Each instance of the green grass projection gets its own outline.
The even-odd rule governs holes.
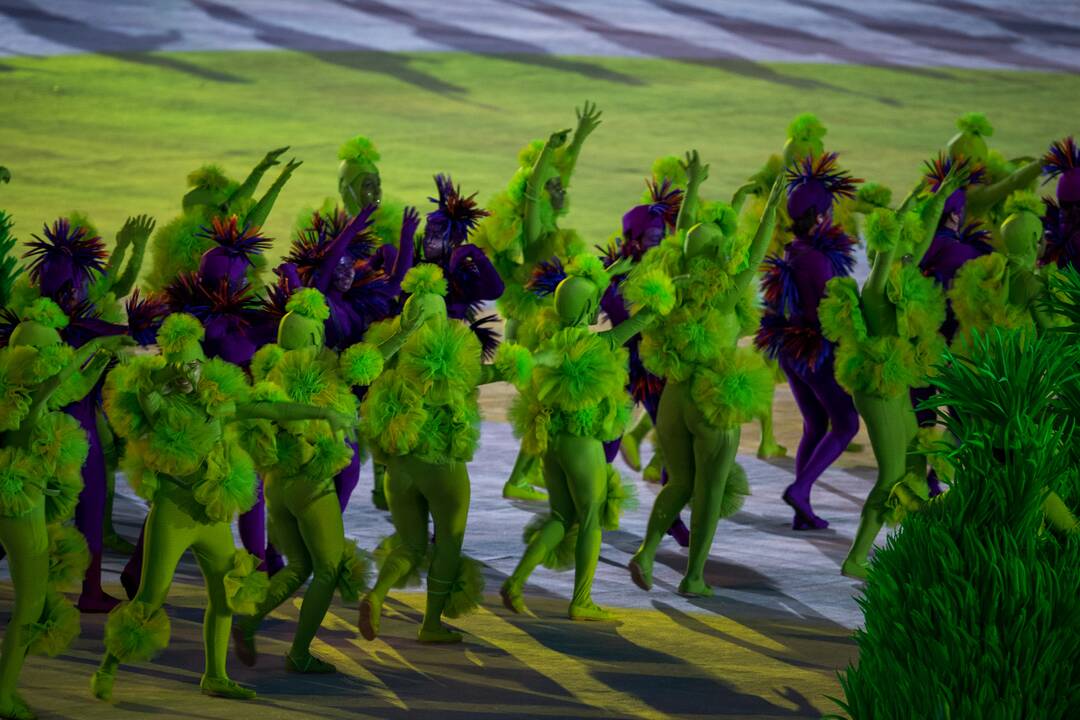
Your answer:
[[[271,238],[286,237],[298,212],[335,193],[337,145],[355,133],[367,133],[379,146],[385,193],[426,210],[434,172],[447,172],[483,201],[500,189],[515,170],[516,152],[527,141],[574,124],[574,106],[592,98],[604,111],[604,123],[587,143],[572,188],[570,217],[564,222],[599,244],[618,228],[621,214],[639,198],[653,158],[697,147],[712,167],[705,194],[722,198],[783,144],[787,122],[800,111],[816,111],[830,129],[826,142],[858,176],[884,182],[903,194],[923,162],[954,133],[954,119],[964,111],[985,111],[997,129],[991,143],[1008,157],[1040,154],[1050,140],[1080,129],[1080,78],[1076,75],[855,67],[602,58],[499,58],[452,54],[318,54],[278,51],[0,59],[0,90],[5,104],[0,131],[0,162],[13,172],[12,184],[0,187],[0,204],[12,214],[22,241],[48,220],[76,208],[86,211],[109,241],[127,214],[151,213],[163,224],[177,214],[187,172],[204,162],[218,162],[239,181],[267,150],[285,144],[304,162],[283,193],[266,229]]]

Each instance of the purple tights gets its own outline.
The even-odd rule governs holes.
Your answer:
[[[794,529],[818,529],[827,527],[828,523],[814,514],[810,502],[810,494],[814,483],[827,468],[841,455],[858,431],[859,418],[851,398],[835,380],[831,358],[816,370],[801,370],[782,357],[780,363],[803,418],[803,433],[795,456],[795,482],[785,490],[784,499],[795,510]]]

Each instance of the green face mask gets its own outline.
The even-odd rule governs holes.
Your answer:
[[[342,162],[339,168],[339,193],[348,212],[352,215],[358,214],[361,209],[370,205],[379,205],[381,201],[381,179],[377,168],[372,164],[365,161],[347,160]]]
[[[554,299],[556,311],[563,325],[568,326],[586,326],[594,324],[598,321],[600,289],[592,282],[582,277],[571,276],[563,280],[556,289]]]
[[[1001,226],[1004,247],[1010,260],[1020,266],[1027,268],[1034,267],[1037,260],[1039,246],[1043,231],[1042,222],[1038,216],[1030,212],[1017,212],[1008,217]]]
[[[325,331],[323,322],[289,311],[282,319],[279,325],[278,336],[278,343],[284,350],[293,350],[311,347],[323,347],[325,339]]]
[[[62,343],[62,339],[58,332],[54,329],[35,321],[21,321],[10,336],[9,341],[10,346],[31,346],[39,349]]]
[[[988,154],[988,147],[984,138],[980,135],[968,132],[961,132],[954,136],[948,143],[948,150],[950,155],[954,160],[967,159],[972,163],[985,164]]]

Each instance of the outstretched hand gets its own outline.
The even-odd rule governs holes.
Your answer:
[[[303,161],[291,158],[281,173],[282,178],[290,176],[298,168],[303,164]]]
[[[414,238],[420,225],[421,219],[418,211],[415,207],[409,206],[404,209],[403,217],[401,238]]]
[[[785,194],[786,181],[783,174],[780,174],[773,182],[767,202],[769,207],[776,207]]]
[[[693,150],[686,153],[686,159],[680,163],[687,174],[688,182],[692,184],[699,184],[708,178],[709,165],[701,163],[699,154],[697,150]]]
[[[129,217],[116,235],[117,248],[127,247],[130,243],[139,246],[145,245],[154,229],[157,221],[152,217],[145,214],[143,215]]]
[[[351,416],[328,409],[325,419],[330,425],[333,431],[345,431],[350,433],[355,430],[358,424],[358,420],[355,416]]]
[[[259,167],[263,169],[267,169],[275,165],[279,164],[278,158],[288,150],[290,146],[283,146],[285,147],[278,148],[267,153],[259,164]]]
[[[577,119],[577,128],[575,132],[575,140],[579,142],[585,138],[595,130],[601,123],[600,117],[603,113],[597,109],[597,104],[587,101],[583,108],[575,108]]]
[[[4,166],[0,166],[0,182],[5,183],[9,183],[11,178],[11,174],[9,170]]]

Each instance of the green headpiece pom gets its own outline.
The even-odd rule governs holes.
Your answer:
[[[167,317],[158,332],[157,339],[161,352],[167,363],[174,364],[184,363],[206,358],[200,344],[205,334],[204,328],[197,318],[187,313],[174,313]]]
[[[23,314],[22,320],[36,323],[53,330],[59,330],[65,328],[69,323],[69,319],[60,307],[51,299],[43,297],[35,300]]]
[[[738,214],[727,202],[702,202],[699,218],[701,222],[709,222],[715,225],[721,230],[725,237],[730,237],[735,234],[738,223]]]
[[[676,294],[674,284],[668,275],[659,268],[650,268],[638,273],[634,273],[623,286],[622,290],[625,300],[634,311],[651,310],[665,316],[672,311],[676,303]]]
[[[322,322],[328,319],[330,315],[330,310],[322,293],[313,288],[301,288],[294,292],[290,297],[286,305],[286,309],[289,313],[293,313],[308,319],[316,320]]]
[[[788,138],[803,141],[820,140],[826,135],[827,130],[818,117],[812,113],[804,113],[795,117],[789,125],[787,131]]]
[[[857,199],[859,202],[872,207],[887,208],[891,202],[892,194],[891,189],[881,184],[874,182],[869,182],[862,185],[857,192]]]
[[[366,136],[358,135],[353,138],[343,143],[338,152],[338,158],[345,161],[355,162],[361,164],[368,164],[374,166],[381,157],[374,144]]]
[[[188,186],[191,188],[201,188],[216,191],[226,188],[229,184],[229,180],[223,171],[219,166],[212,164],[207,164],[190,173],[187,177]]]
[[[586,279],[593,283],[599,291],[605,290],[610,281],[607,271],[602,261],[596,256],[584,252],[572,258],[566,268],[567,277],[577,277]]]
[[[519,151],[517,156],[519,167],[531,169],[534,165],[545,144],[543,140],[533,140]]]
[[[430,263],[422,263],[411,268],[406,274],[401,286],[403,291],[412,294],[432,294],[445,297],[448,290],[448,284],[440,267]]]
[[[900,234],[899,238],[901,254],[906,255],[912,252],[920,244],[924,237],[924,225],[921,217],[918,212],[910,211],[906,211],[898,218],[900,222]]]
[[[1041,217],[1045,207],[1039,196],[1032,192],[1026,191],[1016,191],[1009,196],[1005,204],[1004,210],[1006,216],[1022,213],[1031,213],[1037,216]]]
[[[868,249],[876,253],[888,253],[896,247],[900,239],[901,223],[894,212],[885,208],[877,208],[867,218],[865,229]]]
[[[678,188],[686,188],[688,181],[686,172],[679,158],[675,156],[663,156],[654,161],[652,168],[652,173],[653,177],[658,183],[662,183],[665,179],[670,180],[673,185]]]
[[[974,112],[963,114],[957,121],[957,127],[962,133],[984,137],[989,137],[993,135],[993,128],[984,113]]]

